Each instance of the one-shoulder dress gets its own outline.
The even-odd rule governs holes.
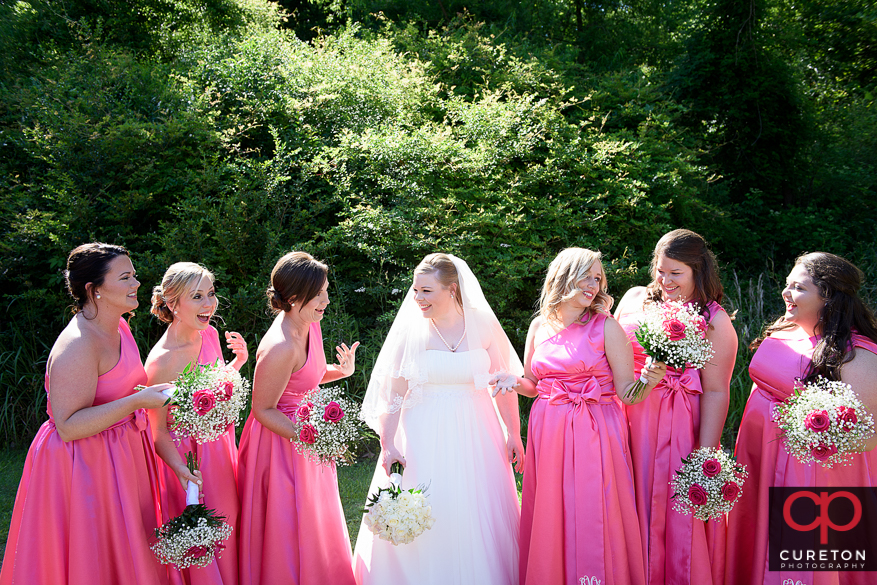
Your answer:
[[[725,520],[701,521],[672,509],[670,481],[682,464],[682,459],[688,456],[698,443],[700,428],[700,399],[702,388],[699,370],[688,369],[684,370],[668,367],[666,374],[642,403],[624,407],[629,423],[630,443],[637,497],[637,509],[646,557],[646,572],[648,585],[681,584],[718,585],[723,582]],[[635,336],[643,313],[626,313],[618,319],[633,345],[636,377],[648,358]],[[714,301],[707,306],[709,321],[723,308]]]
[[[147,416],[142,409],[90,437],[64,442],[55,428],[50,397],[47,412],[50,418],[40,428],[28,452],[14,507],[0,579],[1,585],[114,585],[131,582],[150,585],[167,583],[166,570],[156,560],[148,545],[160,520],[157,462]],[[93,404],[97,406],[122,398],[135,392],[134,387],[145,383],[147,379],[136,343],[126,322],[120,318],[121,349],[119,361],[111,370],[99,376]],[[50,383],[46,373],[46,393]]]
[[[488,371],[490,360],[487,350],[477,349],[456,352],[427,350],[421,356],[427,372],[427,381],[422,388],[422,401],[402,410],[396,442],[406,460],[401,489],[425,486],[435,523],[412,542],[396,546],[375,536],[363,523],[360,527],[354,554],[355,575],[358,585],[517,585],[518,530],[520,514],[514,477],[506,452],[506,438],[490,393],[486,387],[477,387],[474,381],[474,371]],[[373,493],[389,484],[389,478],[379,462],[369,489]]]
[[[810,365],[812,353],[820,338],[800,335],[792,338],[768,337],[763,341],[754,355],[749,368],[749,374],[756,386],[749,398],[742,419],[736,445],[737,462],[746,465],[749,474],[743,486],[742,496],[728,516],[728,532],[726,554],[726,584],[731,585],[781,585],[787,583],[813,585],[861,585],[877,583],[877,572],[829,571],[768,571],[769,487],[842,487],[877,486],[877,454],[873,451],[855,455],[850,465],[827,469],[816,463],[802,464],[785,450],[777,424],[771,420],[773,406],[789,397],[794,390],[796,378],[805,376]],[[877,353],[877,344],[861,335],[853,334],[852,346],[857,350]]]
[[[601,314],[584,318],[537,345],[531,358],[531,370],[538,380],[538,395],[530,413],[524,476],[521,524],[521,583],[529,585],[624,585],[645,583],[645,562],[636,509],[632,463],[628,448],[628,423],[615,392],[612,372],[605,354],[604,331],[606,316]]]
[[[353,585],[352,559],[349,538],[338,489],[335,465],[320,465],[309,461],[297,452],[293,443],[263,427],[251,414],[241,436],[238,472],[238,491],[241,501],[239,544],[240,585]],[[276,407],[292,420],[303,395],[318,386],[327,369],[319,323],[312,323],[309,330],[308,355],[305,365],[292,374]]]
[[[197,456],[203,482],[203,503],[209,508],[224,516],[233,529],[219,558],[204,568],[195,567],[179,571],[168,565],[171,583],[184,583],[188,585],[235,585],[238,581],[237,545],[239,504],[237,489],[237,472],[238,450],[236,445],[234,425],[229,425],[227,431],[214,441],[200,445],[192,438],[179,438],[171,431],[177,450],[184,459],[186,454],[191,452]],[[160,466],[160,479],[162,483],[163,522],[180,515],[185,508],[186,494],[173,470],[162,462]],[[218,332],[211,326],[200,332],[202,342],[196,364],[213,364],[223,359]]]

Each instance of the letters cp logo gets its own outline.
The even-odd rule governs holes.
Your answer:
[[[862,504],[857,496],[848,491],[838,491],[831,494],[825,491],[817,493],[809,491],[799,491],[786,498],[783,508],[783,519],[788,526],[797,531],[806,532],[819,528],[820,532],[820,545],[826,545],[828,538],[828,529],[844,532],[855,528],[859,523],[862,517]],[[810,499],[815,505],[818,513],[811,523],[801,525],[792,518],[791,509],[793,504],[800,498]],[[841,525],[834,523],[830,516],[830,505],[833,500],[842,498],[848,500],[853,506],[853,518],[845,524]]]

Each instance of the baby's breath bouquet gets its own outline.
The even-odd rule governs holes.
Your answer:
[[[730,456],[720,449],[706,447],[702,447],[682,460],[683,466],[677,470],[670,484],[674,492],[671,499],[675,500],[673,509],[684,514],[693,514],[695,518],[705,521],[712,519],[718,519],[731,510],[742,494],[742,486],[748,474],[744,465],[740,465]]]
[[[401,485],[403,467],[398,462],[391,465],[390,485],[369,496],[365,509],[364,523],[371,532],[395,545],[410,543],[424,531],[432,528],[435,520],[432,516],[430,506],[423,489],[411,489],[403,491]]]
[[[233,529],[225,522],[225,518],[199,502],[199,489],[197,485],[189,481],[186,501],[187,505],[182,514],[167,522],[155,531],[157,541],[150,547],[161,564],[172,564],[176,569],[184,569],[192,566],[205,567],[213,562],[214,558],[220,555],[224,547],[224,541],[228,539]],[[189,452],[186,457],[187,465],[193,473],[197,468],[197,462]]]
[[[774,406],[773,418],[782,432],[786,450],[802,463],[808,464],[817,461],[825,467],[830,468],[837,464],[849,464],[853,454],[861,452],[864,442],[874,435],[874,421],[850,385],[837,381],[831,381],[820,377],[815,381],[805,385],[799,383],[791,396]]]
[[[216,364],[195,365],[189,364],[176,380],[172,389],[165,391],[169,396],[167,404],[172,405],[172,421],[169,425],[170,429],[180,437],[192,437],[199,445],[216,440],[225,433],[229,425],[237,425],[240,421],[240,415],[247,403],[250,386],[248,381],[242,377],[237,370],[217,360]]]
[[[296,435],[289,440],[295,443],[297,451],[311,461],[322,464],[334,463],[339,466],[348,463],[346,455],[349,444],[360,439],[359,405],[344,397],[344,392],[339,386],[325,388],[317,387],[307,393],[302,399],[295,412],[294,422],[296,426]]]
[[[706,339],[707,323],[696,304],[685,304],[677,301],[649,304],[645,309],[643,319],[635,333],[637,340],[651,360],[663,362],[670,367],[684,370],[688,368],[701,369],[713,355],[712,343]],[[641,377],[628,392],[626,398],[637,399],[648,383]]]

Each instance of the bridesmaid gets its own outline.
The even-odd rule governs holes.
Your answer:
[[[696,583],[700,585],[719,585],[723,579],[724,521],[703,522],[672,510],[669,482],[685,457],[700,446],[719,447],[729,403],[729,388],[737,351],[737,337],[730,316],[720,307],[723,291],[715,258],[702,237],[690,230],[678,229],[665,234],[656,245],[651,262],[652,283],[645,287],[634,287],[623,296],[615,315],[633,345],[636,368],[643,367],[646,357],[635,336],[645,305],[667,301],[694,302],[708,323],[707,338],[712,342],[715,355],[702,370],[668,368],[667,374],[645,401],[625,408],[629,422],[631,451],[637,497],[637,509],[646,557],[647,582],[651,585],[670,583]]]
[[[160,407],[166,399],[161,393],[168,384],[155,385],[138,392],[134,388],[147,380],[136,344],[123,315],[136,309],[139,283],[125,247],[92,242],[75,248],[67,259],[66,284],[75,301],[74,316],[54,344],[47,362],[46,383],[49,420],[42,425],[29,450],[15,504],[0,579],[1,584],[115,585],[136,579],[139,584],[155,585],[168,583],[165,569],[157,563],[147,543],[159,522],[157,462],[145,409]]]
[[[859,269],[843,258],[825,252],[815,252],[798,257],[782,293],[787,311],[751,345],[756,349],[749,370],[754,385],[743,415],[736,446],[737,461],[746,465],[749,473],[740,499],[729,515],[725,581],[728,585],[798,583],[811,585],[875,583],[875,572],[791,571],[768,571],[769,487],[807,487],[877,486],[877,458],[873,450],[877,443],[877,435],[865,443],[863,454],[855,455],[850,465],[827,469],[816,463],[802,464],[789,455],[777,437],[780,433],[771,416],[773,406],[792,394],[797,377],[809,382],[818,376],[849,383],[871,413],[877,413],[877,320],[858,295],[864,277]]]
[[[628,450],[628,425],[620,403],[634,384],[633,353],[622,328],[608,313],[612,305],[598,252],[572,247],[561,252],[550,264],[542,291],[539,314],[530,325],[525,352],[524,377],[493,380],[503,386],[517,383],[515,389],[524,396],[538,397],[530,411],[527,452],[524,467],[520,552],[520,580],[522,585],[641,584],[645,582],[642,543],[636,514],[632,465]],[[667,368],[660,362],[641,370],[647,379],[646,396],[662,378]]]
[[[226,517],[233,530],[219,559],[204,568],[195,567],[181,571],[168,566],[171,583],[233,585],[237,583],[237,523],[239,506],[236,482],[237,466],[237,450],[234,425],[230,425],[224,434],[215,441],[201,445],[192,439],[174,437],[168,428],[168,407],[149,411],[157,453],[167,464],[159,466],[163,497],[163,522],[180,515],[185,510],[187,475],[185,455],[190,452],[198,457],[203,482],[202,491],[205,505]],[[171,265],[164,275],[161,285],[154,287],[151,312],[169,325],[162,337],[151,350],[145,365],[149,383],[173,382],[189,364],[213,364],[223,359],[218,332],[209,323],[217,308],[213,274],[202,266],[189,262],[182,262]],[[226,331],[225,338],[236,359],[229,365],[239,370],[248,359],[247,346],[240,334]]]
[[[298,454],[292,442],[294,431],[292,418],[303,394],[321,384],[348,377],[354,372],[356,343],[349,348],[344,344],[336,348],[339,363],[327,367],[319,324],[329,303],[327,266],[305,252],[290,252],[278,261],[271,274],[271,285],[267,291],[270,307],[278,314],[258,347],[252,399],[252,411],[241,436],[238,484],[241,498],[240,547],[240,585],[278,584],[321,585],[326,583],[354,585],[350,543],[339,495],[335,466],[319,466]]]

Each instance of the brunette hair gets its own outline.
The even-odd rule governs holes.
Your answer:
[[[857,332],[877,343],[877,320],[871,310],[858,295],[864,279],[862,271],[842,257],[827,252],[813,252],[797,257],[795,264],[804,267],[825,302],[819,313],[819,326],[821,338],[813,351],[811,363],[804,379],[805,383],[815,380],[819,376],[832,380],[840,380],[841,367],[855,356],[855,350],[852,346],[852,334]],[[781,317],[766,329],[764,334],[750,345],[751,350],[757,349],[761,342],[773,332],[791,328],[793,324]]]
[[[418,265],[414,270],[414,274],[433,274],[438,282],[444,287],[448,288],[453,284],[457,285],[458,292],[455,296],[455,300],[458,306],[462,309],[462,294],[457,269],[450,257],[444,253],[433,253],[426,256]]]
[[[723,286],[720,279],[716,259],[703,237],[689,229],[676,229],[665,234],[657,243],[652,255],[650,270],[653,280],[647,287],[647,300],[654,302],[663,301],[661,288],[656,279],[657,264],[661,255],[680,262],[691,268],[693,273],[694,291],[692,300],[698,303],[702,314],[708,315],[707,305],[713,301],[720,305],[723,298]]]
[[[163,276],[161,284],[153,288],[152,301],[150,312],[166,323],[171,323],[174,319],[174,314],[169,305],[177,302],[181,296],[199,283],[206,276],[214,283],[214,275],[206,267],[190,262],[179,262],[170,266]]]
[[[75,304],[71,309],[74,314],[81,312],[89,301],[94,302],[94,289],[101,286],[109,269],[110,262],[117,257],[122,255],[129,256],[128,250],[121,246],[102,243],[88,243],[79,246],[72,250],[68,256],[66,267],[64,274],[67,290],[74,300]],[[90,288],[86,285],[93,284]]]
[[[557,315],[561,303],[572,298],[576,292],[576,283],[589,275],[593,263],[602,261],[602,253],[587,249],[574,247],[565,249],[558,254],[549,266],[540,297],[539,306],[539,313],[544,320],[558,321]],[[603,272],[603,281],[592,303],[585,311],[593,314],[600,311],[608,314],[615,300],[608,293],[608,282]]]
[[[307,252],[295,251],[285,255],[278,260],[271,273],[271,284],[266,291],[269,307],[276,313],[290,311],[294,303],[299,303],[300,307],[318,295],[327,278],[328,268],[326,264],[318,261]]]

